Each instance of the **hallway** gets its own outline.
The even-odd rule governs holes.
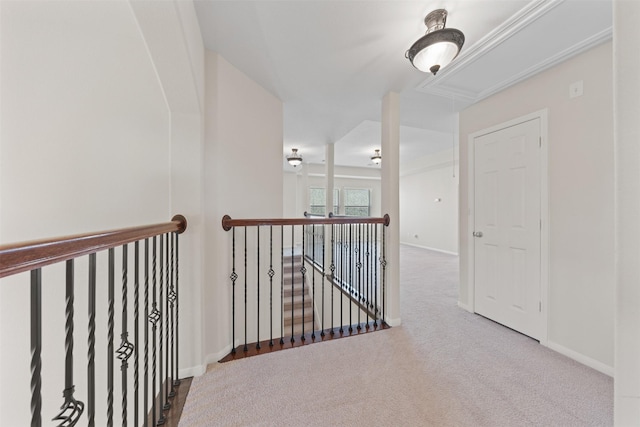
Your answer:
[[[195,378],[184,409],[180,426],[257,425],[353,425],[492,426],[607,426],[613,423],[613,379],[584,366],[540,345],[534,340],[457,307],[458,257],[401,245],[401,268],[402,326],[379,332],[211,366],[205,375]]]

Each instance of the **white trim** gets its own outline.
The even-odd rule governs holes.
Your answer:
[[[178,373],[179,378],[197,377],[202,375],[207,372],[206,371],[206,366],[204,365],[197,365],[197,366],[186,368],[180,369]]]
[[[468,312],[473,313],[473,310],[466,304],[461,303],[463,302],[458,301],[457,306],[458,304],[458,307]]]
[[[393,319],[386,319],[385,321],[388,325],[392,327],[396,327],[401,325],[401,318],[397,318]]]
[[[475,312],[475,263],[474,239],[473,235],[475,220],[475,172],[474,163],[475,155],[474,142],[475,138],[529,121],[539,119],[540,123],[541,151],[540,156],[540,216],[542,223],[540,250],[540,284],[541,288],[540,295],[542,305],[541,309],[542,325],[539,337],[536,337],[542,345],[547,345],[548,336],[549,276],[549,258],[550,236],[549,216],[548,137],[548,109],[543,109],[473,133],[468,136],[468,217],[467,223],[468,227],[467,243],[468,255],[467,305],[471,312]]]
[[[376,176],[370,176],[372,177],[367,176],[345,175],[334,175],[334,178],[341,179],[367,180],[381,180],[380,176],[374,177]],[[311,177],[319,177],[324,178],[326,175],[323,173],[309,173],[308,176]]]
[[[548,340],[546,346],[550,349],[555,351],[561,354],[582,364],[598,371],[613,378],[614,376],[614,367],[605,364],[582,354],[573,350],[567,348],[563,346],[552,341]]]
[[[457,256],[460,255],[456,252],[454,252],[436,248],[430,247],[425,246],[401,241],[400,243],[403,245],[410,246],[423,249],[429,250],[441,253]]]

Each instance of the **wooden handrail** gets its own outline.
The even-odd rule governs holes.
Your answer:
[[[134,227],[94,233],[90,233],[0,246],[0,278],[39,268],[59,262],[119,246],[166,233],[176,232],[181,233],[187,229],[187,219],[181,215],[175,215],[170,222],[158,224]]]
[[[348,217],[316,218],[287,218],[265,219],[232,219],[229,215],[225,215],[222,219],[222,226],[225,231],[230,231],[233,227],[248,226],[264,226],[273,225],[277,226],[290,225],[311,225],[354,224],[381,224],[388,226],[390,222],[389,214],[385,214],[384,217]]]

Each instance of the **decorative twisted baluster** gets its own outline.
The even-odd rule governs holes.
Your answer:
[[[166,421],[163,410],[163,383],[162,379],[163,365],[163,328],[162,313],[160,310],[158,314],[159,332],[158,336],[159,348],[159,371],[158,369],[159,377],[159,393],[160,395],[158,400],[159,408],[159,418],[156,425],[163,425]],[[163,253],[164,247],[164,236],[160,235],[159,240],[159,301],[158,305],[161,311],[163,309],[164,285]]]
[[[281,307],[280,311],[281,315],[280,322],[281,327],[280,340],[280,344],[284,346],[284,322],[282,317],[284,316],[284,227],[285,226],[281,225],[280,229],[281,239],[281,252],[280,256],[281,262],[281,293],[280,297]]]
[[[115,276],[115,259],[114,250],[112,247],[108,252],[109,267],[108,270],[108,337],[107,360],[107,424],[109,427],[113,427],[113,399],[114,365],[114,298]]]
[[[301,266],[300,271],[302,278],[302,330],[301,341],[306,341],[305,332],[305,292],[305,276],[306,272],[305,263],[305,234],[303,229],[302,238],[302,249]]]
[[[152,254],[152,310],[148,317],[148,321],[152,324],[152,385],[152,425],[155,426],[157,421],[156,400],[156,386],[157,382],[156,377],[157,372],[156,365],[157,340],[156,329],[156,325],[160,317],[160,313],[157,308],[157,301],[156,297],[157,285],[157,271],[156,267],[157,261],[157,239],[154,235],[153,239]]]
[[[170,290],[168,297],[170,302],[171,328],[171,335],[170,339],[171,347],[171,370],[170,370],[173,381],[171,381],[171,389],[168,395],[170,397],[174,397],[176,393],[175,390],[175,381],[177,377],[174,373],[175,358],[174,335],[175,324],[174,323],[174,307],[177,296],[175,292],[174,285],[174,249],[175,243],[174,241],[178,234],[170,234],[171,246],[171,257],[170,264],[171,270],[170,277],[171,275]]]
[[[31,271],[30,295],[30,301],[31,305],[30,310],[31,354],[31,384],[31,427],[39,427],[42,425],[41,414],[42,401],[41,394],[41,359],[42,337],[42,318],[41,309],[42,305],[41,284],[41,269],[36,269]]]
[[[176,362],[175,367],[174,386],[180,385],[180,381],[178,373],[179,365],[179,258],[179,233],[176,233],[175,236],[176,253],[175,276],[175,292],[176,296],[175,300],[176,308],[176,337],[175,341],[176,349]]]
[[[379,310],[378,303],[378,291],[379,293],[378,284],[378,264],[374,262],[374,273],[375,295],[374,294],[375,302],[375,308],[374,327],[378,327],[378,322],[377,324]],[[377,225],[374,229],[374,247],[375,245],[374,251],[377,257],[378,251],[378,229]]]
[[[134,426],[138,426],[139,400],[139,241],[136,241],[134,245],[134,324],[134,401]]]
[[[260,342],[260,226],[256,227],[257,243],[257,250],[256,248],[257,256],[256,266],[257,290],[257,298],[256,302],[257,308],[257,322],[256,349],[261,349]]]
[[[128,340],[127,322],[128,294],[128,270],[128,245],[125,244],[122,248],[122,317],[121,344],[116,353],[121,362],[122,396],[122,423],[123,427],[127,427],[127,380],[128,358],[133,354],[134,346]]]
[[[331,225],[331,262],[330,266],[331,276],[331,281],[335,283],[335,270],[336,272],[335,257],[336,248],[335,245],[335,231],[336,225]],[[334,287],[332,283],[331,288],[331,329],[330,334],[333,335],[335,334],[334,327],[335,329],[334,320]]]
[[[169,252],[170,247],[169,242],[169,235],[168,232],[165,236],[165,273],[166,277],[165,282],[166,295],[165,304],[165,311],[164,322],[166,326],[164,334],[165,340],[165,361],[164,365],[165,369],[164,378],[164,404],[162,407],[164,411],[170,410],[171,405],[169,398],[169,388],[170,384],[169,377],[169,320],[170,316],[169,303],[169,289],[170,275]]]
[[[89,276],[88,281],[89,285],[88,294],[88,351],[87,380],[88,385],[87,396],[87,407],[88,427],[95,427],[95,324],[96,302],[96,253],[89,254]]]
[[[230,277],[232,281],[232,348],[231,352],[234,354],[236,353],[235,340],[235,305],[236,281],[238,277],[235,266],[236,266],[235,247],[235,227],[232,230],[232,273]]]
[[[323,225],[322,250],[322,258],[323,262],[322,267],[322,294],[321,292],[322,297],[321,302],[322,306],[321,329],[321,337],[325,337],[325,316],[324,318],[325,312],[325,299],[324,295],[326,274],[326,257],[325,253],[326,231],[326,227],[327,226]]]
[[[144,317],[145,321],[144,338],[144,379],[143,402],[143,427],[148,427],[148,416],[146,415],[149,407],[148,402],[148,390],[149,386],[148,381],[148,374],[149,368],[148,364],[149,336],[149,324],[150,320],[149,309],[149,239],[145,239],[144,260]]]
[[[84,403],[74,398],[73,369],[73,349],[74,345],[73,336],[74,326],[73,322],[74,308],[74,261],[69,259],[66,263],[66,303],[65,314],[66,318],[65,329],[65,387],[63,391],[64,401],[59,412],[51,421],[60,421],[58,427],[70,427],[75,426],[84,410]]]
[[[315,313],[313,313],[313,309],[315,306],[315,274],[312,274],[312,332],[311,337],[314,341],[316,337],[315,334]],[[316,262],[315,255],[315,223],[312,226],[312,256],[313,262]],[[303,321],[304,323],[304,316]],[[303,260],[304,263],[304,257]]]
[[[275,275],[275,271],[273,269],[273,226],[270,226],[269,231],[270,229],[270,266],[268,272],[270,283],[270,337],[269,346],[273,347],[274,343],[273,342],[273,276]]]
[[[356,268],[357,282],[358,296],[361,302],[362,301],[363,287],[365,284],[362,279],[362,241],[363,237],[362,228],[362,224],[358,224],[357,229],[357,235],[356,239],[357,243],[354,249],[356,256]],[[363,310],[358,310],[358,322],[357,329],[361,331],[361,311]],[[367,315],[367,325],[368,323],[368,313]]]

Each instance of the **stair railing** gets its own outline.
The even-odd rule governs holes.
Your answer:
[[[50,374],[46,378],[57,377],[55,369],[42,360],[42,334],[55,332],[45,328],[42,315],[43,299],[42,283],[50,265],[64,263],[65,322],[64,359],[64,375],[63,402],[58,413],[45,415],[59,426],[104,424],[112,427],[114,420],[114,395],[119,393],[114,389],[114,364],[116,356],[120,361],[120,414],[115,417],[125,426],[129,424],[151,426],[163,424],[180,382],[178,374],[179,278],[178,264],[179,252],[178,235],[185,231],[187,223],[183,216],[175,215],[171,222],[60,238],[0,246],[0,278],[30,271],[31,403],[31,427],[42,426],[42,371],[44,366]],[[88,256],[88,278],[78,285],[87,287],[88,299],[86,309],[88,314],[87,375],[86,396],[75,397],[74,372],[74,360],[79,361],[74,353],[75,293],[76,286],[75,261]],[[96,318],[101,308],[105,308],[107,327],[106,366],[96,366]],[[106,290],[97,287],[98,253],[107,250],[107,305],[96,303],[97,292]],[[118,322],[121,327],[120,346],[114,350],[115,314],[116,303],[122,311]],[[121,291],[116,302],[116,248],[122,257],[117,263],[121,268]],[[106,402],[96,402],[96,388],[106,387]],[[130,300],[129,280],[133,280],[133,298]],[[63,285],[52,280],[45,286],[56,287]],[[129,371],[129,360],[133,356],[133,369]],[[48,355],[59,350],[46,348]],[[128,267],[133,260],[133,275]],[[130,399],[134,406],[131,414],[129,406]],[[133,243],[133,255],[128,251]],[[141,290],[144,294],[141,306]],[[145,366],[140,367],[140,358]],[[50,401],[55,397],[45,396]]]
[[[226,214],[222,220],[222,229],[229,231],[231,315],[231,353],[221,361],[302,345],[307,341],[314,342],[388,327],[386,320],[386,229],[390,220],[388,215],[379,218],[367,217],[335,217],[327,218],[314,216],[286,219],[233,219]]]

